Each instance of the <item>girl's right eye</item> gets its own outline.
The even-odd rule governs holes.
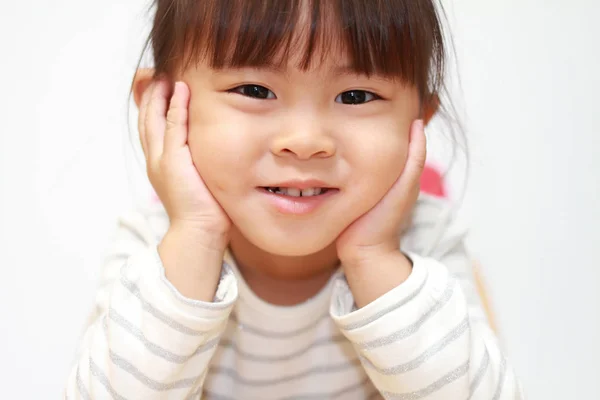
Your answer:
[[[276,99],[275,94],[270,90],[262,86],[258,85],[250,84],[242,85],[237,87],[230,90],[230,92],[240,94],[251,98],[262,99]]]

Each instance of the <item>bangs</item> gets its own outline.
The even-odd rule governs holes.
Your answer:
[[[441,22],[435,1],[407,0],[176,0],[167,1],[155,0],[156,14],[150,38],[152,44],[156,73],[170,75],[201,61],[208,62],[213,68],[278,66],[285,67],[292,61],[300,68],[306,70],[323,62],[329,57],[342,56],[356,74],[379,75],[400,80],[417,88],[423,99],[438,92],[443,81],[445,55]]]

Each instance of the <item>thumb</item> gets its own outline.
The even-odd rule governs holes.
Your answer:
[[[395,189],[402,193],[411,193],[414,191],[418,192],[421,175],[425,165],[427,156],[426,143],[423,120],[415,120],[411,126],[409,137],[409,145],[407,158],[404,169],[398,181]]]
[[[424,124],[422,120],[415,120],[411,126],[409,136],[409,144],[408,153],[404,168],[398,179],[393,185],[388,192],[382,203],[386,204],[385,209],[388,210],[392,209],[399,214],[403,214],[407,206],[411,206],[418,197],[420,189],[420,178],[426,162],[426,140],[424,132]]]

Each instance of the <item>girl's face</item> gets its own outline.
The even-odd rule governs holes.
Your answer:
[[[416,90],[399,82],[376,77],[357,76],[345,65],[343,57],[332,57],[316,67],[303,71],[295,67],[296,63],[292,59],[287,69],[248,68],[216,70],[201,62],[195,68],[187,70],[182,77],[191,89],[189,129],[189,144],[194,162],[209,189],[244,237],[254,245],[269,253],[288,256],[312,255],[332,244],[344,229],[379,202],[402,172],[406,159],[410,124],[419,116],[419,100]],[[300,188],[305,196],[297,198]]]

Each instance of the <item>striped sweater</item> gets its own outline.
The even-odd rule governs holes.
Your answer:
[[[95,305],[67,384],[65,396],[69,399],[340,399],[522,399],[517,381],[482,310],[472,278],[471,264],[463,245],[463,232],[450,225],[450,211],[440,199],[424,195],[418,200],[411,226],[403,234],[402,249],[413,260],[413,270],[407,281],[365,307],[357,310],[341,269],[335,273],[324,288],[314,297],[299,305],[285,307],[268,304],[256,296],[243,280],[230,256],[225,257],[221,278],[214,301],[209,303],[184,298],[165,277],[157,246],[168,227],[168,218],[161,206],[144,207],[121,218],[113,249],[105,263]]]

